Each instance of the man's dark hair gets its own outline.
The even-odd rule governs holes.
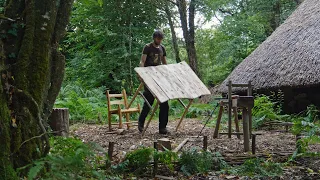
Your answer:
[[[153,34],[153,38],[158,38],[163,39],[164,37],[164,35],[162,31],[158,30],[156,30]]]

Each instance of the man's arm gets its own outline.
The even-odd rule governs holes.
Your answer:
[[[166,51],[165,47],[161,45],[163,53],[162,64],[167,65],[166,55]]]
[[[162,60],[162,64],[167,65],[167,63],[166,56],[163,56]]]
[[[146,60],[147,56],[146,54],[142,54],[140,63],[140,67],[144,67],[145,65]]]

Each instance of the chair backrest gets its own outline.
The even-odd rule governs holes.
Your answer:
[[[108,108],[109,109],[111,110],[112,106],[115,105],[123,105],[126,109],[128,106],[127,97],[125,89],[123,89],[121,94],[110,94],[110,93],[109,89],[106,93]],[[114,99],[117,98],[116,100],[111,100]],[[121,98],[120,100],[118,99]]]

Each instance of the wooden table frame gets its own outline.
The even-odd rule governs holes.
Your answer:
[[[149,107],[151,111],[151,113],[146,125],[142,133],[142,136],[144,136],[145,132],[149,126],[150,123],[153,118],[156,111],[159,107],[160,103],[159,103],[160,101],[155,96],[156,104],[154,108],[152,108],[152,104],[149,104],[149,103],[145,97],[141,92],[142,88],[144,87],[144,83],[142,82],[141,82],[133,97],[130,102],[128,106],[129,109],[133,103],[138,95],[142,96],[142,97],[145,101]],[[193,99],[189,99],[189,101],[188,105],[185,105],[181,99],[177,99],[184,108],[184,111],[182,116],[179,121],[177,126],[176,127],[175,131],[177,132],[180,126],[188,111],[190,107],[193,102]],[[147,85],[146,87],[148,88]]]

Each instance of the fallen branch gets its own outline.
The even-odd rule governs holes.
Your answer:
[[[173,152],[177,152],[181,150],[184,145],[189,141],[189,138],[187,138],[181,143],[180,143],[178,147],[173,150]]]

